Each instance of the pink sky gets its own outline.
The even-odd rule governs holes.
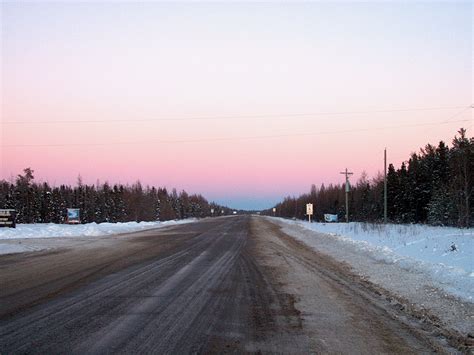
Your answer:
[[[340,172],[346,167],[355,172],[356,180],[364,170],[372,177],[383,168],[383,148],[388,147],[390,161],[397,165],[425,143],[451,140],[459,127],[472,128],[472,76],[470,4],[395,5],[329,4],[146,4],[24,4],[2,3],[2,107],[0,178],[10,179],[26,167],[33,167],[37,178],[52,183],[74,183],[79,173],[86,182],[104,181],[130,183],[139,179],[145,184],[173,187],[201,193],[211,199],[250,208],[269,207],[283,196],[307,191],[312,183],[342,183]],[[383,113],[375,111],[433,108]],[[282,115],[278,117],[239,117],[253,115]],[[240,139],[282,135],[287,137]],[[211,120],[197,120],[196,117],[216,117]],[[332,114],[361,111],[366,113]]]

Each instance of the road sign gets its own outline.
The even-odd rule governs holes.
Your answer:
[[[338,215],[336,214],[324,214],[324,218],[326,222],[338,222]]]
[[[16,210],[12,209],[0,209],[0,227],[7,227],[16,228]]]
[[[67,211],[67,223],[70,224],[80,224],[80,210],[78,209],[72,208],[68,208]]]
[[[210,211],[211,211],[211,214],[214,214],[214,209],[212,207]]]
[[[311,217],[313,214],[313,205],[312,203],[308,203],[307,205],[306,203],[306,213],[308,216],[310,224],[311,222]]]

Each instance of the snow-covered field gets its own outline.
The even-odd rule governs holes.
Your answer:
[[[310,231],[325,233],[327,244],[336,242],[340,245],[350,245],[362,254],[380,264],[394,264],[401,269],[426,276],[432,286],[440,288],[452,294],[473,302],[474,294],[474,231],[470,229],[464,229],[448,227],[437,227],[422,225],[409,225],[353,223],[312,223],[282,219],[277,219],[287,225],[296,225]],[[311,246],[320,249],[325,247],[320,238],[310,233],[297,233],[296,237]],[[347,260],[350,264],[352,260]]]
[[[39,250],[44,249],[38,245],[21,243],[21,239],[41,238],[94,237],[116,234],[135,232],[153,228],[157,228],[179,224],[194,222],[197,219],[188,219],[184,220],[160,222],[147,222],[107,223],[91,223],[78,225],[56,224],[51,223],[47,224],[17,224],[17,228],[0,228],[0,254],[6,254]],[[18,243],[11,243],[15,240],[19,240]]]

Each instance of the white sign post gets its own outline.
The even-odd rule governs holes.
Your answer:
[[[212,216],[214,215],[214,210],[212,207],[210,211]]]
[[[307,205],[306,203],[306,213],[308,216],[310,224],[311,222],[311,217],[313,214],[313,205],[312,203],[308,203]]]
[[[276,208],[273,208],[273,214],[275,217],[276,212]]]

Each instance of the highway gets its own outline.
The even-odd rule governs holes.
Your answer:
[[[425,328],[382,298],[377,290],[360,280],[344,265],[313,251],[285,234],[268,219],[253,215],[207,219],[194,223],[124,235],[83,240],[48,251],[0,256],[0,354],[29,353],[173,353],[177,354],[238,352],[251,353],[423,353],[455,351]]]

